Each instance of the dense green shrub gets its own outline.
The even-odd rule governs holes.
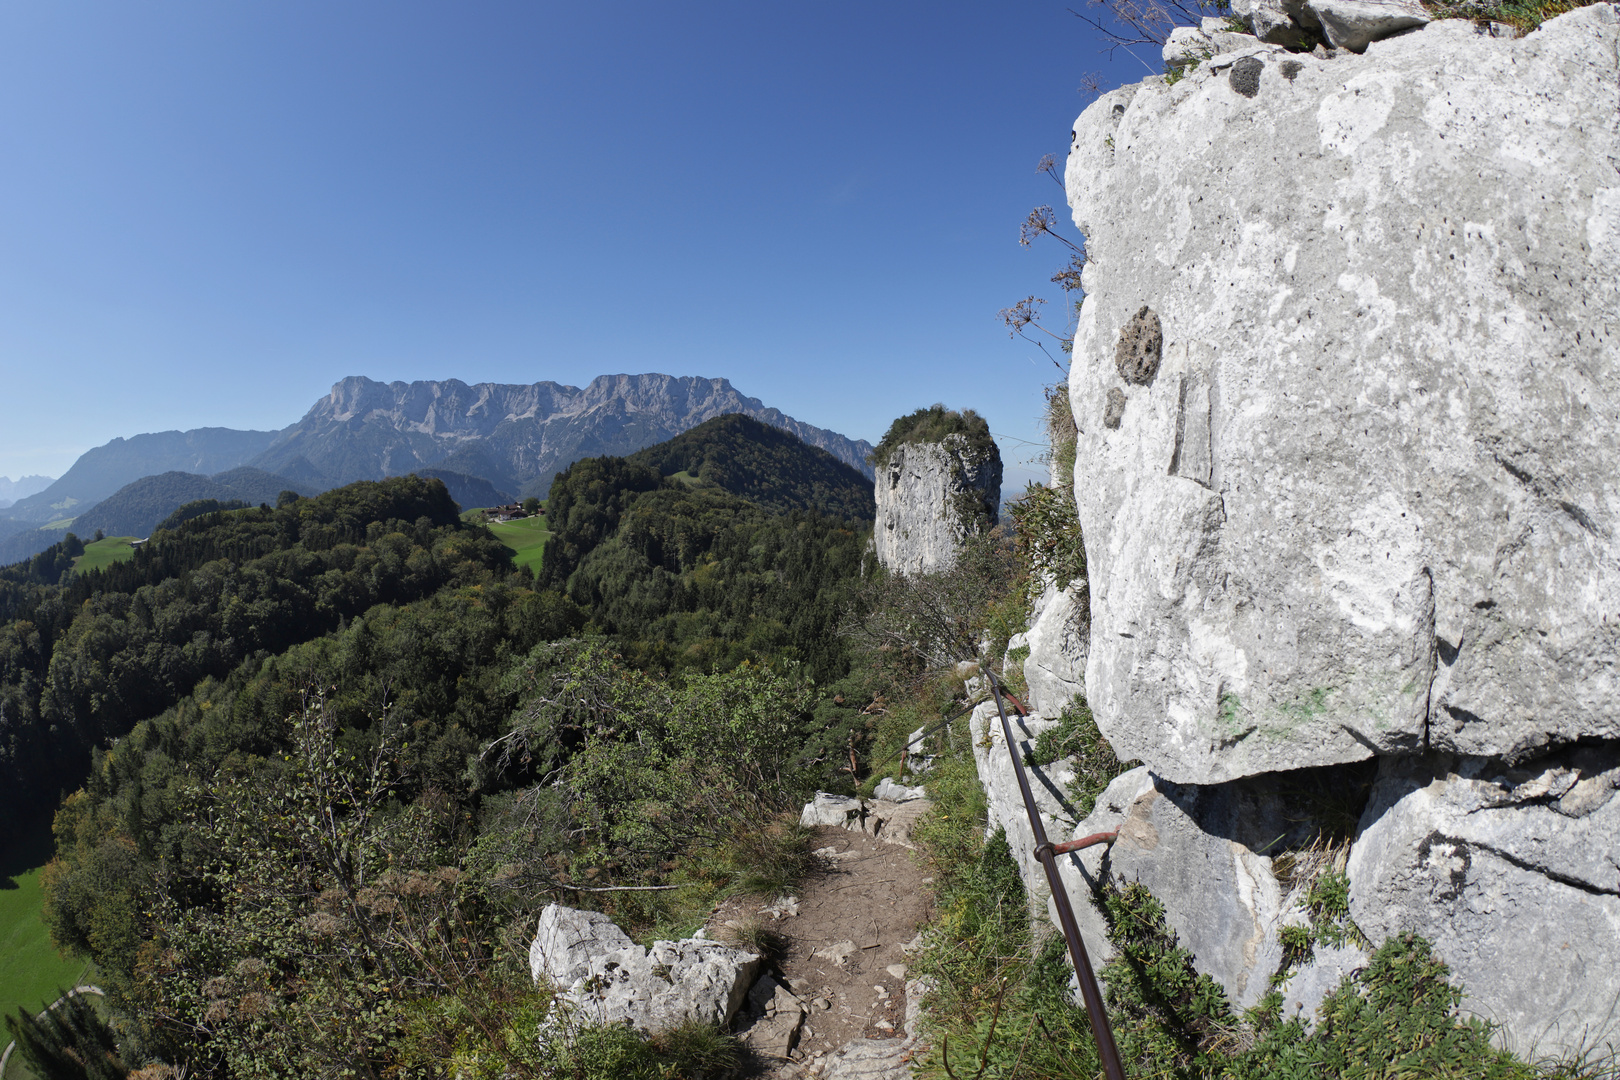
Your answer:
[[[876,468],[885,467],[896,448],[904,444],[937,443],[952,435],[963,435],[968,450],[977,455],[987,455],[995,448],[987,422],[972,409],[959,411],[947,409],[943,404],[936,404],[896,419],[868,458]]]

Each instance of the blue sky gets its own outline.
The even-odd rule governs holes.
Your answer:
[[[1061,0],[1012,3],[466,3],[170,0],[64,3],[0,0],[0,475],[60,474],[81,451],[120,435],[187,427],[279,428],[294,421],[341,376],[583,384],[598,374],[651,371],[730,378],[740,390],[807,422],[876,441],[892,417],[936,401],[985,413],[1011,464],[1030,455],[1042,388],[1060,375],[1033,347],[1009,340],[995,313],[1029,293],[1058,298],[1047,277],[1064,260],[1056,244],[1020,249],[1017,226],[1035,204],[1062,206],[1062,192],[1033,168],[1043,153],[1063,154],[1088,72],[1112,86],[1148,75],[1145,64],[1121,51],[1113,57]]]

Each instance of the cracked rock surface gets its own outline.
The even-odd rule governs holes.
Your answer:
[[[1620,293],[1620,14],[1600,3],[1558,17],[1519,41],[1482,35],[1464,20],[1442,21],[1328,60],[1262,46],[1214,57],[1171,86],[1157,78],[1105,94],[1078,119],[1066,173],[1069,200],[1089,253],[1069,384],[1079,432],[1075,485],[1090,577],[1091,629],[1084,686],[1096,718],[1118,753],[1177,783],[1213,784],[1248,775],[1433,750],[1520,759],[1581,738],[1620,739]]]
[[[1003,469],[998,449],[975,451],[961,434],[952,434],[935,443],[905,443],[895,447],[885,466],[878,471],[875,492],[877,517],[873,538],[878,559],[889,571],[913,574],[948,569],[966,537],[995,522],[999,513]]]
[[[1620,977],[1620,746],[1569,748],[1522,769],[1446,756],[1384,762],[1349,862],[1352,917],[1374,942],[1401,931],[1414,931],[1430,939],[1469,992],[1462,1007],[1505,1026],[1520,1052],[1573,1050],[1592,1035],[1615,1037]]]

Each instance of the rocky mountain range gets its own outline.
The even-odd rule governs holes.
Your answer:
[[[736,390],[727,379],[648,374],[599,376],[583,389],[552,382],[516,385],[447,380],[385,383],[358,376],[342,379],[296,423],[279,431],[245,431],[216,427],[119,437],[84,454],[61,478],[5,509],[0,525],[0,563],[25,558],[61,539],[65,531],[105,519],[123,530],[164,517],[175,508],[154,500],[154,492],[208,491],[207,497],[235,497],[215,490],[223,474],[246,466],[271,484],[310,494],[358,481],[415,473],[442,479],[463,505],[483,505],[529,495],[546,497],[555,474],[583,457],[627,454],[661,443],[714,417],[738,413],[791,434],[870,477],[870,444],[801,422]],[[126,494],[128,486],[176,472],[194,475],[189,486],[168,475],[162,484],[144,483]],[[117,513],[96,514],[97,504],[125,495]],[[275,495],[257,490],[247,502],[273,501]]]
[[[483,383],[470,385],[457,380],[382,383],[362,377],[345,378],[249,464],[297,480],[323,479],[330,486],[406,473],[430,466],[488,480],[497,487],[523,495],[546,496],[553,475],[574,461],[591,456],[627,454],[664,441],[707,420],[726,414],[742,414],[789,432],[871,476],[865,457],[871,446],[798,421],[737,391],[726,379],[643,374],[600,376],[583,389],[551,382],[522,385]]]
[[[26,475],[14,480],[7,476],[0,476],[0,509],[9,508],[15,501],[43,490],[53,482],[53,478],[37,475]]]

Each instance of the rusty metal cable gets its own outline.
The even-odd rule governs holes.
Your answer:
[[[1004,691],[995,675],[986,667],[982,671],[989,681],[1000,718],[1005,742],[1011,759],[1035,841],[1034,854],[1042,863],[1058,913],[1060,925],[1068,946],[1105,1075],[1110,1080],[1126,1080],[1118,1050],[1104,1007],[1102,995],[1084,945],[1069,897],[1058,870],[1056,850],[1047,837],[1021,758],[1015,749],[1011,727],[1003,701]]]

